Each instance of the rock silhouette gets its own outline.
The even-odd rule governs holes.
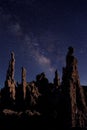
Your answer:
[[[66,104],[65,103],[66,107],[66,113],[67,115],[65,117],[66,122],[69,121],[71,121],[70,124],[67,124],[73,127],[79,126],[80,127],[84,126],[86,122],[85,118],[87,117],[85,116],[87,111],[87,108],[85,99],[83,89],[80,84],[79,76],[78,73],[77,64],[77,60],[73,55],[74,50],[72,49],[74,48],[70,47],[69,46],[68,51],[66,58],[66,66],[67,67],[63,68],[62,88],[64,95],[64,99],[66,100],[64,100]]]
[[[59,87],[60,85],[60,78],[59,78],[57,70],[55,72],[54,85],[54,86]]]
[[[40,119],[41,121],[42,119],[45,124],[47,120],[53,123],[48,126],[54,125],[53,126],[58,128],[61,127],[68,128],[77,127],[86,128],[87,126],[87,91],[86,87],[80,85],[80,81],[78,71],[77,58],[73,55],[74,51],[73,47],[68,47],[68,52],[66,56],[66,65],[63,69],[62,81],[61,82],[57,71],[56,69],[55,73],[53,83],[49,83],[48,79],[46,77],[45,73],[43,72],[37,75],[35,81],[27,82],[26,79],[26,70],[23,66],[22,68],[21,79],[21,83],[15,82],[14,76],[15,68],[15,59],[13,51],[11,54],[11,57],[8,68],[6,77],[5,86],[1,89],[0,94],[0,114],[1,114],[0,118],[9,119],[21,119],[25,120],[26,119],[30,121],[31,120],[34,124],[35,119]]]

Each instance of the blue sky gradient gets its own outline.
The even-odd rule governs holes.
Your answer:
[[[65,58],[67,51],[68,46],[73,46],[75,49],[75,56],[77,57],[78,61],[78,69],[80,77],[81,83],[82,84],[87,85],[87,1],[85,0],[65,0],[67,1],[61,0],[8,0],[0,0],[0,81],[1,85],[0,86],[4,86],[4,82],[6,77],[6,73],[8,66],[8,65],[10,58],[10,52],[14,50],[16,62],[15,69],[15,80],[19,82],[21,82],[21,67],[23,66],[26,68],[27,72],[27,81],[31,81],[36,79],[36,76],[38,73],[45,72],[47,77],[51,83],[53,80],[54,76],[54,72],[57,68],[61,79],[62,75],[62,67],[65,66]]]

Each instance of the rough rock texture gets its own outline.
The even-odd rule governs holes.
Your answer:
[[[67,117],[66,123],[67,122],[69,123],[67,124],[73,127],[84,127],[85,125],[85,118],[86,118],[84,114],[85,113],[86,115],[87,111],[86,105],[83,89],[80,85],[80,81],[78,73],[77,64],[77,60],[73,55],[73,48],[71,47],[70,46],[66,57],[66,66],[67,67],[63,68],[63,80],[62,85],[63,85],[62,87],[64,95],[65,101],[66,111],[65,109],[66,113],[66,116],[64,117]]]
[[[29,110],[21,111],[20,112],[14,111],[10,109],[5,109],[1,112],[6,116],[10,116],[14,115],[15,117],[15,115],[19,117],[20,117],[24,114],[30,116],[34,116],[35,115],[40,116],[41,114],[37,111],[33,111]]]
[[[33,81],[27,84],[27,90],[26,99],[29,104],[30,107],[31,105],[31,108],[36,105],[37,105],[39,96],[40,96],[40,94],[37,87],[36,86],[34,81]]]
[[[22,67],[22,83],[23,95],[24,100],[26,97],[26,88],[27,84],[26,79],[26,69]]]
[[[15,67],[15,63],[14,52],[11,53],[11,58],[9,64],[6,77],[5,86],[8,90],[10,95],[10,99],[11,97],[14,101],[15,99],[15,90],[16,84],[14,78]]]
[[[22,67],[21,79],[21,83],[19,83],[15,84],[14,75],[14,71],[15,61],[14,54],[12,51],[11,56],[11,60],[10,60],[8,69],[5,83],[5,87],[1,89],[0,94],[0,119],[6,119],[6,123],[8,119],[8,122],[10,122],[13,118],[13,122],[18,120],[23,120],[23,124],[21,123],[25,128],[24,121],[28,120],[28,127],[30,128],[31,121],[34,127],[34,123],[38,124],[40,127],[40,121],[42,120],[42,128],[43,126],[47,126],[49,121],[50,121],[48,130],[49,128],[50,130],[51,126],[59,128],[64,128],[69,127],[67,128],[74,127],[83,127],[87,128],[87,101],[85,102],[86,97],[87,99],[87,87],[83,87],[80,85],[80,81],[78,73],[77,63],[77,59],[73,56],[73,51],[74,51],[72,47],[69,47],[68,54],[67,52],[66,59],[66,65],[63,69],[63,73],[62,82],[61,84],[60,81],[57,70],[55,72],[54,82],[50,84],[44,72],[41,73],[36,76],[36,81],[28,82],[26,80],[26,72],[25,68]],[[11,123],[8,123],[9,127]],[[84,88],[84,92],[83,89],[83,88]]]
[[[5,116],[8,115],[17,115],[19,113],[10,109],[5,109],[4,108],[3,113]]]

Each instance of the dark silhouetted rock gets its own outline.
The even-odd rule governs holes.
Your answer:
[[[1,89],[0,94],[0,119],[8,121],[8,126],[10,126],[12,119],[14,123],[15,122],[18,121],[23,121],[23,123],[20,123],[20,126],[24,126],[25,127],[24,123],[26,124],[27,120],[28,122],[28,128],[30,128],[30,126],[39,126],[40,130],[43,126],[45,130],[47,127],[46,128],[47,124],[49,129],[53,127],[53,130],[54,130],[54,128],[69,128],[74,127],[87,128],[87,87],[81,86],[78,71],[77,60],[74,56],[73,54],[74,50],[72,47],[68,47],[68,52],[66,56],[66,65],[63,69],[62,83],[60,83],[60,79],[57,70],[55,72],[55,76],[53,82],[54,83],[49,83],[49,82],[44,72],[41,73],[36,76],[36,81],[28,82],[26,80],[26,69],[22,67],[21,79],[21,83],[15,82],[14,78],[15,66],[15,60],[13,51],[11,54],[11,58],[9,64],[9,66],[7,72],[5,84],[4,88]],[[41,123],[41,128],[40,126]],[[16,126],[18,125],[13,125]]]
[[[84,118],[87,111],[86,105],[85,98],[84,94],[83,89],[80,84],[80,81],[78,73],[77,64],[77,60],[73,55],[74,50],[72,49],[74,48],[70,47],[69,48],[66,58],[66,66],[67,67],[63,68],[63,76],[62,80],[63,78],[62,86],[64,97],[65,106],[64,110],[66,114],[65,115],[65,120],[66,124],[72,127],[84,127],[85,125],[85,118]]]
[[[33,108],[37,105],[39,96],[41,95],[39,92],[37,87],[36,86],[35,82],[33,81],[27,84],[27,90],[26,97],[27,103],[29,106],[29,108]]]
[[[55,72],[54,85],[57,89],[60,85],[60,80],[57,70]]]
[[[11,56],[11,58],[9,64],[6,77],[5,86],[1,91],[1,101],[3,105],[1,106],[7,107],[11,107],[15,102],[15,96],[16,90],[15,92],[16,84],[16,83],[14,79],[15,64],[15,61],[14,54],[12,51]]]

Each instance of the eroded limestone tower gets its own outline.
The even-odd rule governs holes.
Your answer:
[[[73,55],[74,49],[71,47],[69,47],[68,50],[68,52],[66,56],[66,66],[67,67],[63,68],[63,76],[62,80],[63,80],[62,84],[63,88],[62,89],[64,94],[65,106],[65,114],[66,112],[65,117],[67,119],[65,119],[69,126],[76,127],[84,127],[86,122],[85,123],[86,116],[85,116],[87,111],[85,99],[83,89],[80,84],[80,81],[78,73],[77,64],[77,60]]]
[[[23,95],[23,99],[27,98],[26,97],[26,88],[27,84],[26,79],[26,69],[22,67],[22,85]]]
[[[10,99],[11,97],[14,101],[15,99],[15,90],[16,84],[14,78],[15,67],[15,63],[14,52],[11,52],[11,59],[10,59],[8,68],[6,78],[5,85],[6,89],[7,87],[10,95]]]

